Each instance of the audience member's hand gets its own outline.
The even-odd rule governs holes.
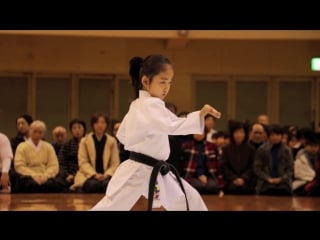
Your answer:
[[[268,182],[271,184],[279,184],[281,182],[281,178],[268,178]]]
[[[66,177],[66,181],[70,183],[72,183],[74,180],[74,175],[70,174]]]
[[[237,178],[232,182],[237,186],[243,186],[245,182],[244,181],[242,178]]]
[[[48,179],[47,176],[43,175],[37,175],[32,177],[34,180],[36,182],[40,185],[42,185],[46,183]]]
[[[205,175],[201,175],[199,176],[198,177],[198,178],[203,186],[207,185],[207,181],[208,181],[207,177]]]
[[[105,177],[104,175],[104,180],[108,180],[112,178],[111,177],[110,175],[106,175]]]
[[[0,185],[3,190],[9,190],[10,183],[9,174],[4,172],[2,172],[0,180]]]
[[[40,175],[37,175],[32,177],[34,181],[40,185],[42,185],[42,180]]]
[[[281,182],[281,178],[277,177],[279,178],[273,178],[273,180],[275,184],[279,184]]]
[[[41,175],[40,177],[41,181],[41,185],[46,183],[48,181],[48,177],[44,175]]]
[[[94,177],[95,179],[99,181],[103,181],[105,179],[103,174],[99,173],[97,173]]]

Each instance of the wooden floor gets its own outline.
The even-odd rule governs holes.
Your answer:
[[[216,195],[203,195],[203,198],[210,211],[320,211],[320,198],[318,197],[313,198],[309,197],[283,197],[261,196],[246,196],[224,195],[223,197],[219,197]],[[12,194],[0,193],[0,210],[3,211],[87,211],[99,201],[105,194],[72,194],[68,193],[64,194]],[[140,211],[144,211],[147,206],[146,199],[141,198],[134,207],[133,210]],[[154,209],[158,211],[162,209]]]

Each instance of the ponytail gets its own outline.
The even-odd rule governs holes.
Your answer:
[[[140,97],[139,96],[139,90],[142,89],[142,86],[140,78],[140,72],[141,66],[144,60],[140,57],[134,57],[130,60],[129,65],[130,63],[129,73],[131,77],[132,86],[133,86],[136,98]]]

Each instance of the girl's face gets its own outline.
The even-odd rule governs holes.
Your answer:
[[[173,69],[171,65],[167,65],[166,69],[158,74],[154,76],[150,84],[150,80],[145,76],[143,76],[142,79],[143,89],[149,92],[152,97],[157,97],[163,100],[167,95],[169,92],[172,80],[174,73]]]

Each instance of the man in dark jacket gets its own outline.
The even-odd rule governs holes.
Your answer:
[[[293,159],[291,151],[287,146],[282,143],[283,130],[279,125],[274,125],[270,127],[270,131],[268,134],[269,141],[261,146],[256,152],[254,163],[254,171],[258,178],[257,183],[256,190],[258,194],[271,195],[292,195],[292,187],[293,165]]]

